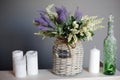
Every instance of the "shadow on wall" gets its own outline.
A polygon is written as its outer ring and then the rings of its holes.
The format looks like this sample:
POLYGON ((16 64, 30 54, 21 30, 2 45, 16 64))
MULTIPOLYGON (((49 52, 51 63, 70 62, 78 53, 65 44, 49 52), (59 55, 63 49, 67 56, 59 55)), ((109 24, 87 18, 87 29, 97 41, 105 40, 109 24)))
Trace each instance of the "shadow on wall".
POLYGON ((12 65, 12 56, 11 58, 12 54, 12 51, 17 49, 24 50, 25 50, 25 48, 28 42, 26 40, 25 42, 25 37, 24 37, 22 33, 21 35, 21 32, 14 29, 13 30, 9 28, 9 29, 4 27, 4 29, 3 27, 0 31, 1 40, 0 38, 0 69, 11 69, 12 68, 11 63, 12 65))
POLYGON ((52 68, 52 53, 51 55, 52 51, 52 47, 54 39, 48 39, 42 40, 42 37, 38 36, 35 36, 32 31, 30 32, 24 29, 24 30, 20 28, 15 27, 17 28, 8 29, 4 27, 5 28, 1 28, 0 35, 1 36, 0 43, 0 70, 11 70, 12 68, 12 51, 17 50, 23 50, 25 55, 26 51, 31 50, 37 50, 39 54, 38 53, 39 59, 38 57, 39 61, 38 61, 39 63, 39 68, 52 68))

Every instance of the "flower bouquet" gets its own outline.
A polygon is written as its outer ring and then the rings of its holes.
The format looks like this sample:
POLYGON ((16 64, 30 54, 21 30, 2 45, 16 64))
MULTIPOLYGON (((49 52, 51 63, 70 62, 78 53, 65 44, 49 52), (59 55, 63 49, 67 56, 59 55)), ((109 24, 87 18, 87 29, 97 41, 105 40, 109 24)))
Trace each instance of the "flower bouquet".
POLYGON ((105 26, 99 25, 102 23, 103 19, 104 18, 99 18, 96 16, 91 16, 85 15, 87 16, 82 16, 82 13, 80 12, 78 6, 76 9, 74 15, 70 15, 72 14, 68 12, 64 6, 60 7, 55 7, 54 6, 55 10, 52 9, 54 5, 52 5, 54 4, 50 5, 44 10, 38 10, 38 11, 40 15, 34 19, 34 23, 39 29, 40 30, 36 33, 34 34, 38 35, 42 35, 44 37, 42 38, 49 37, 56 37, 56 39, 55 43, 53 47, 53 71, 55 74, 64 75, 74 75, 81 72, 82 68, 83 52, 83 48, 81 42, 83 40, 92 40, 92 36, 94 35, 94 31, 100 28, 102 28, 105 26))

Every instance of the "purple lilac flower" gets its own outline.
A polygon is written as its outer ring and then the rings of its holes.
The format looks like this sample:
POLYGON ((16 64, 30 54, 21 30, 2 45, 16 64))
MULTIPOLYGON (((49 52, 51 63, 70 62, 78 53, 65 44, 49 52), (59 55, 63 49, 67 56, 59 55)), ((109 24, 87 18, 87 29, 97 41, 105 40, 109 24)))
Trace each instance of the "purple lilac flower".
POLYGON ((38 10, 38 11, 40 15, 43 14, 43 15, 47 14, 46 11, 45 11, 41 9, 42 10, 38 10))
POLYGON ((77 7, 76 12, 75 10, 74 16, 77 21, 82 17, 82 13, 79 11, 79 7, 77 7))
POLYGON ((37 17, 33 20, 36 22, 40 25, 48 26, 48 23, 41 18, 39 17, 40 18, 37 17))
POLYGON ((41 30, 49 30, 51 29, 46 26, 40 25, 37 27, 41 30))
POLYGON ((50 30, 50 26, 49 28, 47 22, 46 22, 41 18, 35 18, 34 20, 37 24, 38 22, 38 28, 41 30, 50 30))
POLYGON ((68 17, 68 13, 64 6, 60 7, 62 8, 55 7, 56 11, 58 15, 58 21, 62 22, 62 23, 66 22, 68 17))
POLYGON ((40 14, 42 19, 48 24, 48 27, 55 28, 56 28, 55 24, 48 18, 44 15, 46 14, 41 14, 43 13, 40 14))

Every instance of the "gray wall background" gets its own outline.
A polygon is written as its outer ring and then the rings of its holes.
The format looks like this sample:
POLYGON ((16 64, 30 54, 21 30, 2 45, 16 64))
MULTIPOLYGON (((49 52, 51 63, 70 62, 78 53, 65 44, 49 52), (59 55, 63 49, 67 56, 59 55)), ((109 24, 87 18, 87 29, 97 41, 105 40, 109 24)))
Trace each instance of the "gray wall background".
MULTIPOLYGON (((107 26, 108 15, 109 16, 112 12, 112 16, 113 14, 115 18, 114 26, 115 38, 116 36, 118 45, 117 56, 117 67, 120 71, 120 4, 120 0, 0 0, 0 70, 11 70, 12 68, 12 56, 11 52, 14 50, 19 49, 24 51, 24 53, 28 50, 37 50, 39 53, 39 68, 42 69, 48 68, 52 68, 52 49, 54 38, 48 38, 44 40, 40 39, 43 37, 39 36, 35 36, 33 33, 38 31, 38 30, 32 23, 33 19, 37 14, 37 12, 36 11, 41 8, 45 8, 48 5, 53 3, 57 6, 61 6, 64 5, 68 10, 69 11, 73 12, 78 5, 81 11, 82 11, 85 16, 86 14, 92 16, 92 15, 96 15, 100 17, 104 17, 105 18, 103 24, 105 26, 107 26)), ((102 56, 103 54, 103 41, 106 36, 107 31, 107 27, 106 28, 99 30, 95 31, 95 36, 93 37, 93 41, 87 41, 83 42, 84 50, 85 54, 84 55, 84 67, 86 67, 88 66, 89 58, 89 54, 91 49, 95 46, 99 49, 101 50, 101 62, 103 58, 102 56)))

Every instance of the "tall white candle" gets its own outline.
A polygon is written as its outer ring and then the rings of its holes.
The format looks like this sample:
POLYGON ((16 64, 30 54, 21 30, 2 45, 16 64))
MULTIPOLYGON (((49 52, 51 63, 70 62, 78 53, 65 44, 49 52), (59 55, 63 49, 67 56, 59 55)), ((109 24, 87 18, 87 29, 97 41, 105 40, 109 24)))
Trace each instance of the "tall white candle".
POLYGON ((20 59, 23 58, 23 51, 19 50, 15 50, 12 52, 12 56, 13 68, 13 74, 15 71, 15 65, 16 59, 20 59))
POLYGON ((28 75, 37 75, 38 73, 38 55, 37 51, 29 51, 26 53, 27 59, 27 71, 28 75))
POLYGON ((17 59, 16 58, 15 65, 15 76, 18 78, 22 78, 26 77, 26 57, 24 55, 24 57, 20 59, 21 58, 17 59))
POLYGON ((89 72, 92 73, 99 73, 100 67, 100 50, 97 49, 95 48, 91 50, 90 53, 90 58, 89 62, 90 60, 89 65, 89 72))

